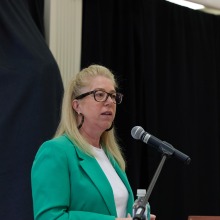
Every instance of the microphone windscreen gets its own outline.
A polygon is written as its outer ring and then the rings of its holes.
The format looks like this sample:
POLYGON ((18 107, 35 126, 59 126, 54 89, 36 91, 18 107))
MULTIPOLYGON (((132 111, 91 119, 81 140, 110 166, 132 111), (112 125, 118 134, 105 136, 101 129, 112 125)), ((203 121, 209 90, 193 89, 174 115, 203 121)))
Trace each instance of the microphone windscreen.
POLYGON ((131 133, 132 137, 135 139, 140 140, 142 135, 145 131, 144 130, 141 126, 136 126, 132 128, 131 133))

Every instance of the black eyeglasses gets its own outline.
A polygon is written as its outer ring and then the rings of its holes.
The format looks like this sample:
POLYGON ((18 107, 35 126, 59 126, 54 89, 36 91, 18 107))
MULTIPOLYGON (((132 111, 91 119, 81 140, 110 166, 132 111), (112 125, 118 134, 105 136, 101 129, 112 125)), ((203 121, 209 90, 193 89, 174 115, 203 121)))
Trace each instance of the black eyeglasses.
POLYGON ((100 102, 105 102, 108 98, 110 96, 114 104, 120 104, 122 102, 123 94, 115 92, 111 93, 105 92, 107 91, 99 90, 95 90, 93 91, 87 92, 80 95, 75 98, 76 99, 81 99, 91 94, 93 94, 94 98, 95 101, 100 102))

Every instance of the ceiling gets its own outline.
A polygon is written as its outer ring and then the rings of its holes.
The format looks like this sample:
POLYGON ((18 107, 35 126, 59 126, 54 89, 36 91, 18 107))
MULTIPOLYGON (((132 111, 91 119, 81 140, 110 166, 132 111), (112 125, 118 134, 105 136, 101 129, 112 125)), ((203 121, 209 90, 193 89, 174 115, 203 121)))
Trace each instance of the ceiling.
POLYGON ((205 6, 205 9, 200 10, 202 11, 213 14, 218 15, 220 15, 220 0, 188 0, 195 3, 201 4, 205 6))

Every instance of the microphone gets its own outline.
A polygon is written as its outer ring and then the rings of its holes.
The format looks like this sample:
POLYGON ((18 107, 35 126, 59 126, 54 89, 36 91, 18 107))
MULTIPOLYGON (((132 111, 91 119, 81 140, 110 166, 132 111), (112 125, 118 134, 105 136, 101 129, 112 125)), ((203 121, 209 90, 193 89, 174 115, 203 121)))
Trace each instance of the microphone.
POLYGON ((132 137, 135 139, 143 141, 145 143, 150 145, 155 148, 159 151, 163 153, 165 153, 169 155, 173 155, 177 158, 181 160, 188 165, 189 164, 191 160, 189 156, 183 153, 176 149, 170 144, 164 141, 161 141, 161 140, 146 132, 145 131, 142 127, 138 126, 136 126, 132 128, 131 133, 132 137))

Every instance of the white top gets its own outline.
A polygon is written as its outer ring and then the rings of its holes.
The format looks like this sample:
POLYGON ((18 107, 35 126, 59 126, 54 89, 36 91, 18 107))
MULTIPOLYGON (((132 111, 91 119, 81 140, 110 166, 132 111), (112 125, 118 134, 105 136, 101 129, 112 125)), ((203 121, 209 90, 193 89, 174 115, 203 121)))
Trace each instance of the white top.
POLYGON ((128 198, 128 193, 127 189, 115 170, 112 165, 105 153, 103 149, 98 149, 100 148, 93 147, 93 149, 95 156, 96 159, 106 176, 112 188, 114 196, 115 203, 118 217, 126 217, 127 215, 126 211, 128 198))

